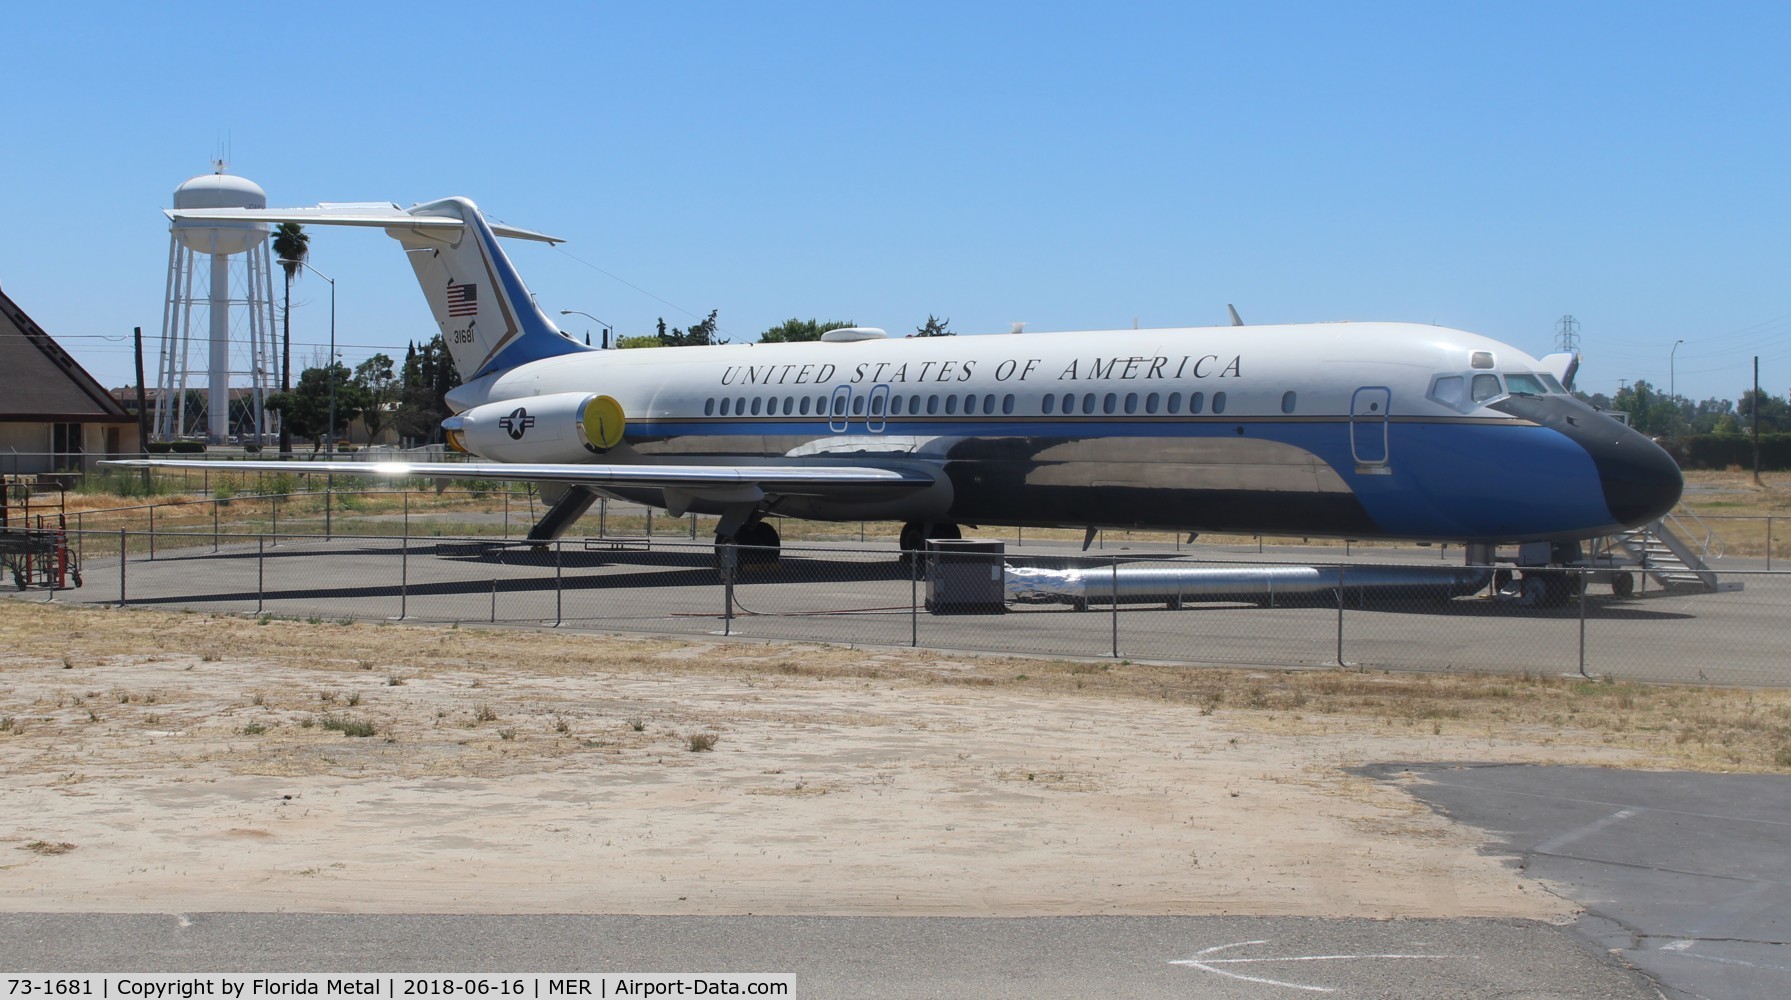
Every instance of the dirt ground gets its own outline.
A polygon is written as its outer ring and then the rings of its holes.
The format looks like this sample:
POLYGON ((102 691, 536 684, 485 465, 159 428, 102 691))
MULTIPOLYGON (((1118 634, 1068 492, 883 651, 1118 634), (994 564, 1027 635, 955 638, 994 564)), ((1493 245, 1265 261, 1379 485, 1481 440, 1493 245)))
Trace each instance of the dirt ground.
POLYGON ((0 601, 0 908, 17 911, 241 911, 881 915, 1238 914, 1567 917, 1572 905, 1481 850, 1478 836, 1431 813, 1401 791, 1348 775, 1350 765, 1401 760, 1532 761, 1640 766, 1791 767, 1781 746, 1791 705, 1782 695, 1575 685, 1540 679, 1265 673, 835 649, 78 609, 0 601))

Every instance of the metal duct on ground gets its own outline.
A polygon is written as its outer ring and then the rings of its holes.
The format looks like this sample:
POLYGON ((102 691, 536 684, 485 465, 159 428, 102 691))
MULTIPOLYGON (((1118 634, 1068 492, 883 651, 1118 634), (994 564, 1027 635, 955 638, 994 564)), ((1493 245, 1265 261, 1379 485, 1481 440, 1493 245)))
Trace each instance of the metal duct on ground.
POLYGON ((1165 603, 1172 607, 1191 601, 1271 602, 1278 598, 1334 597, 1340 590, 1350 596, 1406 596, 1444 599, 1472 594, 1485 588, 1492 579, 1492 569, 1481 567, 1324 566, 1198 567, 1123 566, 1058 569, 1016 566, 1005 568, 1008 600, 1026 603, 1069 603, 1079 606, 1114 603, 1116 589, 1119 603, 1165 603))

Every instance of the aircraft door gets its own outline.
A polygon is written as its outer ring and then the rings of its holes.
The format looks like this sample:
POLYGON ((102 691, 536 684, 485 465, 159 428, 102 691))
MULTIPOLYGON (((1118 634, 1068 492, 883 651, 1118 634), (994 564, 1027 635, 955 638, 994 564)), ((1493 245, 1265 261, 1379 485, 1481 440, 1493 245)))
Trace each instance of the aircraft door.
POLYGON ((890 393, 890 387, 886 384, 877 384, 871 389, 866 420, 866 430, 870 433, 881 433, 885 430, 890 393))
POLYGON ((1359 474, 1384 474, 1388 472, 1389 454, 1389 430, 1390 388, 1382 387, 1359 387, 1352 396, 1350 425, 1352 454, 1359 474))
POLYGON ((829 414, 829 428, 831 432, 842 433, 847 430, 850 413, 850 406, 852 391, 849 385, 836 386, 832 396, 829 414))

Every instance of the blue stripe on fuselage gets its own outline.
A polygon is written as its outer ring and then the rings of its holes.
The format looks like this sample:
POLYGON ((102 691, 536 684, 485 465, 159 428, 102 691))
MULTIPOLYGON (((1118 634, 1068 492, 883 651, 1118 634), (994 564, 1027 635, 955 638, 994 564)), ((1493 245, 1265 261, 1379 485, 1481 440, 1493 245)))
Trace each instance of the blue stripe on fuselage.
MULTIPOLYGON (((1350 446, 1350 424, 1342 419, 1318 422, 1205 419, 1193 421, 1057 420, 930 420, 913 422, 891 417, 880 434, 891 437, 1014 437, 1038 440, 1108 438, 1233 438, 1242 427, 1246 437, 1288 444, 1316 455, 1342 478, 1377 525, 1389 536, 1462 540, 1514 540, 1547 537, 1581 537, 1619 528, 1606 503, 1596 465, 1582 447, 1557 432, 1532 424, 1427 423, 1400 421, 1390 425, 1388 475, 1358 474, 1350 446)), ((728 437, 795 436, 822 442, 850 434, 858 445, 875 441, 859 416, 843 434, 830 432, 824 419, 630 421, 628 436, 638 441, 693 436, 728 437)))

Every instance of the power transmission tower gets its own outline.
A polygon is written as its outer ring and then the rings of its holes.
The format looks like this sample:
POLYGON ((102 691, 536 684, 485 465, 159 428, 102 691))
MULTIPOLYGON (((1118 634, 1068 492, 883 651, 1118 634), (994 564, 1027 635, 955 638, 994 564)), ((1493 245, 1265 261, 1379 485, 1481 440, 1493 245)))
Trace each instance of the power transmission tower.
POLYGON ((1556 352, 1577 353, 1579 348, 1579 322, 1571 315, 1563 315, 1558 323, 1556 330, 1556 352))

